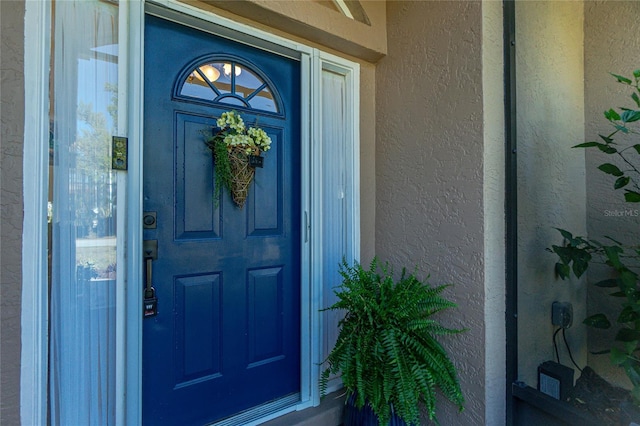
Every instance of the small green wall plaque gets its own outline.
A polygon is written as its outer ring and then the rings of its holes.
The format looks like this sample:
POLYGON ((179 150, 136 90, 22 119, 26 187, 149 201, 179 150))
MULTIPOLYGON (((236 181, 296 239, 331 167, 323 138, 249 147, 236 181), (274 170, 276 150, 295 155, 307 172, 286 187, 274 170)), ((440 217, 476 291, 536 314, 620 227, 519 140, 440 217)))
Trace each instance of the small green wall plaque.
POLYGON ((128 138, 126 137, 112 136, 112 169, 117 170, 127 170, 128 166, 127 154, 128 152, 128 138))

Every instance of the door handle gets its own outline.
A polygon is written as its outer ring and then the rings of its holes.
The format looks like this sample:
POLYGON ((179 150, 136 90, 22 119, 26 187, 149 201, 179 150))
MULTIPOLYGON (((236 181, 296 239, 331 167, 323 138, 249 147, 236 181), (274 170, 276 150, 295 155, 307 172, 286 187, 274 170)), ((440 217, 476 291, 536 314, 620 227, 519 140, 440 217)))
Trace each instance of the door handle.
POLYGON ((153 260, 157 259, 158 250, 157 247, 157 240, 145 240, 143 243, 143 248, 146 271, 145 272, 145 285, 143 293, 144 294, 143 307, 143 317, 146 318, 157 315, 157 299, 153 285, 152 277, 153 267, 153 260))

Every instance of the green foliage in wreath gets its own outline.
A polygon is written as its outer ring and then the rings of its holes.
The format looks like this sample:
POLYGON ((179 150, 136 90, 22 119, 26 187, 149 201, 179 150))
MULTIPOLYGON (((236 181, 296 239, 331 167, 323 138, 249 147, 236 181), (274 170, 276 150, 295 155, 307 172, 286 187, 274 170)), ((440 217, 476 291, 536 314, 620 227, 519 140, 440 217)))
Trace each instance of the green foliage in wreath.
POLYGON ((207 144, 212 151, 215 161, 215 166, 214 170, 215 180, 214 194, 216 205, 219 201, 219 195, 222 189, 224 188, 231 192, 232 184, 232 172, 227 147, 222 138, 214 138, 207 142, 207 144))
POLYGON ((462 411, 464 402, 455 366, 434 336, 456 334, 466 330, 446 328, 433 318, 434 314, 446 309, 456 307, 455 303, 445 299, 440 295, 449 285, 433 287, 403 270, 398 282, 394 281, 393 274, 386 265, 379 267, 375 258, 367 271, 358 263, 351 267, 344 260, 339 270, 344 282, 334 291, 339 300, 327 310, 346 311, 346 316, 339 322, 340 330, 336 345, 325 361, 328 366, 321 375, 321 393, 325 395, 329 378, 340 373, 348 398, 355 393, 357 407, 361 408, 368 403, 382 424, 388 424, 392 410, 408 424, 419 424, 420 405, 423 404, 430 419, 436 421, 436 388, 462 411))
POLYGON ((216 120, 217 130, 213 137, 208 138, 204 141, 213 154, 215 161, 215 187, 214 189, 216 204, 219 200, 219 195, 222 189, 225 188, 232 193, 233 171, 229 153, 233 150, 240 150, 242 156, 257 155, 270 149, 272 141, 265 131, 258 127, 246 127, 241 115, 234 110, 225 112, 216 120))

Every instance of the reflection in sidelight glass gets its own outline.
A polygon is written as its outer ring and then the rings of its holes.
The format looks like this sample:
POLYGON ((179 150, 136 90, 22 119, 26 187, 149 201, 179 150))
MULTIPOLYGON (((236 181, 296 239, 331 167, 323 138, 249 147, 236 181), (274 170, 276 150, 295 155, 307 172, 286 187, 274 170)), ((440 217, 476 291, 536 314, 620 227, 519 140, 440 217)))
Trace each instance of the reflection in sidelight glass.
POLYGON ((50 335, 49 402, 50 424, 55 425, 115 425, 115 365, 116 203, 116 175, 111 169, 111 137, 117 133, 118 95, 118 6, 112 2, 76 1, 56 1, 53 5, 50 117, 49 240, 50 335))

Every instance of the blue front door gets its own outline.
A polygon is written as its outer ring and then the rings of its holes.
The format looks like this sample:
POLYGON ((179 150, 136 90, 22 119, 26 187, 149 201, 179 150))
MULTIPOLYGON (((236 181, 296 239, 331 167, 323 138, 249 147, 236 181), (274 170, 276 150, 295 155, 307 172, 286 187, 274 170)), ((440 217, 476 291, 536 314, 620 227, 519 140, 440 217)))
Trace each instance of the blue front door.
POLYGON ((149 425, 204 425, 266 403, 298 394, 300 389, 300 85, 299 62, 153 16, 147 16, 145 33, 144 210, 156 215, 156 223, 145 226, 144 240, 157 240, 157 259, 152 262, 152 281, 156 291, 158 315, 143 319, 143 423, 149 425), (256 123, 272 138, 272 148, 264 156, 264 167, 258 168, 245 205, 240 210, 225 191, 215 202, 214 163, 202 135, 209 134, 223 111, 236 110, 250 126, 256 123))

